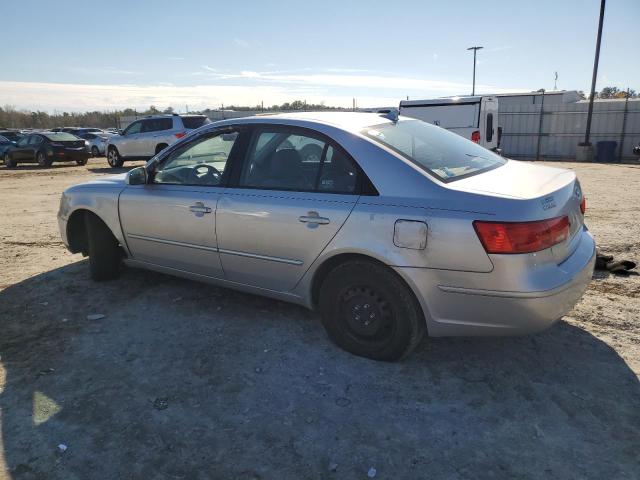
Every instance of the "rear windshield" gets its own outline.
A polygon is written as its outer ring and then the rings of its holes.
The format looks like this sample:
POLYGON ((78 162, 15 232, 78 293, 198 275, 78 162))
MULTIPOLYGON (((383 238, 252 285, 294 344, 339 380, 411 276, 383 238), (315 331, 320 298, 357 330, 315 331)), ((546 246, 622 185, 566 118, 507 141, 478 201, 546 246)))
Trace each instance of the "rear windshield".
POLYGON ((362 131, 364 135, 398 153, 419 166, 442 181, 447 182, 456 180, 496 168, 506 163, 505 159, 486 149, 454 133, 418 120, 401 120, 394 123, 388 123, 369 127, 362 131))
POLYGON ((75 141, 79 140, 79 138, 69 133, 63 132, 49 132, 41 134, 50 140, 55 141, 75 141))
POLYGON ((17 132, 13 132, 9 131, 7 132, 2 132, 0 133, 1 135, 9 140, 11 140, 15 141, 24 136, 17 132))
POLYGON ((206 123, 210 123, 209 119, 204 116, 181 116, 184 127, 188 129, 196 129, 200 127, 206 123))

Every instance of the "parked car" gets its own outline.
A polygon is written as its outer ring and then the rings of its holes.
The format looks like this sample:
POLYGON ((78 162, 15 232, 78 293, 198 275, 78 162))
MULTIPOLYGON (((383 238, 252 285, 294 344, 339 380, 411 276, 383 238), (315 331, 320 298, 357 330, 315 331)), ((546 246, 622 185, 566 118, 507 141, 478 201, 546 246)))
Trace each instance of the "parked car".
POLYGON ((150 116, 133 122, 119 135, 112 136, 107 143, 107 159, 110 166, 115 167, 121 167, 126 160, 147 160, 191 131, 211 122, 205 115, 182 115, 174 114, 172 115, 164 115, 150 116))
POLYGON ((638 146, 633 147, 633 154, 637 156, 640 156, 640 144, 636 145, 638 146))
POLYGON ((360 356, 389 361, 400 359, 416 346, 425 332, 432 336, 465 335, 510 335, 541 331, 563 316, 578 301, 591 278, 595 260, 595 242, 584 224, 585 200, 575 172, 508 160, 459 136, 419 120, 401 117, 395 121, 365 113, 308 113, 229 119, 201 128, 167 148, 145 165, 123 174, 74 186, 63 192, 58 217, 62 238, 69 251, 88 255, 90 276, 98 281, 118 276, 122 258, 127 264, 264 295, 318 309, 331 340, 346 350, 360 356), (300 149, 312 143, 321 146, 321 157, 305 161, 300 149))
POLYGON ((483 146, 491 150, 498 150, 500 141, 498 127, 498 98, 494 96, 468 96, 464 97, 441 98, 426 100, 404 100, 400 102, 400 114, 421 120, 442 127, 483 146))
POLYGON ((29 163, 36 162, 42 167, 49 167, 55 161, 74 161, 79 165, 86 165, 89 155, 89 153, 85 145, 85 141, 66 132, 41 132, 26 135, 21 138, 5 152, 3 157, 4 163, 7 167, 14 167, 20 163, 29 163))
POLYGON ((75 135, 87 141, 88 143, 88 149, 92 157, 96 157, 105 155, 107 142, 110 135, 102 131, 97 132, 91 132, 83 133, 75 135))
POLYGON ((4 154, 10 147, 14 146, 19 139, 23 136, 19 131, 9 130, 0 130, 0 158, 3 158, 4 154))

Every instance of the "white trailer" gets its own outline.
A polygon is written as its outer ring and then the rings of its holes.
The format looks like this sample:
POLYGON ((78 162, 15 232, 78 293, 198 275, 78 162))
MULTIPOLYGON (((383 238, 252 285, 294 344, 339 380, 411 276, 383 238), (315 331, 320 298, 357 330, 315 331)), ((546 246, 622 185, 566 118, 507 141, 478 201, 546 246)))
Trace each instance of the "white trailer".
POLYGON ((499 145, 498 124, 498 98, 494 96, 469 96, 423 100, 404 100, 400 102, 400 115, 415 118, 442 127, 492 150, 497 150, 499 145))

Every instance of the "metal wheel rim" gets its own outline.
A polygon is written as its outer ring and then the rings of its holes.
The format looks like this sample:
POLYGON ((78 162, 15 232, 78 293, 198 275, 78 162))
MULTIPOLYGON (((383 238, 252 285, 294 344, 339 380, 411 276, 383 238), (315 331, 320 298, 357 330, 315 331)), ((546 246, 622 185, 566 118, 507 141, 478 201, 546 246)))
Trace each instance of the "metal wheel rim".
POLYGON ((358 343, 375 347, 386 344, 394 336, 396 329, 396 323, 391 306, 382 293, 371 287, 363 285, 361 286, 352 286, 344 289, 338 297, 339 317, 345 334, 358 343), (363 323, 358 326, 358 322, 363 323))

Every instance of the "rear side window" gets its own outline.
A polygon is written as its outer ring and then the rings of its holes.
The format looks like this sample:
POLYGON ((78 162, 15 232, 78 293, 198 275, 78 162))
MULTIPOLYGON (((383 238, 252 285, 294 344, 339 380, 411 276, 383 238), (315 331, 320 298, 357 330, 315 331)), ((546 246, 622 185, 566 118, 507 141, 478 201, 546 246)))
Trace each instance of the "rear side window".
POLYGON ((144 120, 143 125, 142 132, 154 132, 158 131, 169 130, 173 128, 173 118, 157 118, 153 119, 144 120))
POLYGON ((184 116, 181 117, 183 124, 186 129, 196 129, 200 127, 206 123, 210 123, 207 117, 201 116, 184 116))
POLYGON ((37 135, 34 135, 29 138, 29 145, 36 145, 41 143, 42 142, 42 138, 41 137, 37 135))
POLYGON ((342 193, 353 194, 357 192, 358 178, 358 170, 348 156, 323 140, 310 134, 301 134, 293 131, 289 132, 285 130, 271 131, 264 129, 254 134, 241 175, 239 186, 255 188, 301 191, 315 191, 327 193, 342 193))
POLYGON ((357 186, 357 169, 351 160, 345 154, 330 145, 327 150, 322 164, 319 181, 317 187, 320 192, 331 193, 355 193, 357 186))

